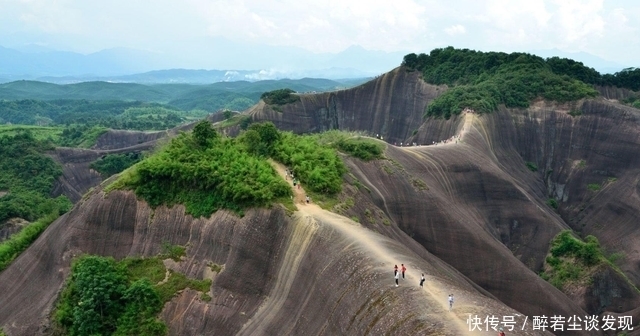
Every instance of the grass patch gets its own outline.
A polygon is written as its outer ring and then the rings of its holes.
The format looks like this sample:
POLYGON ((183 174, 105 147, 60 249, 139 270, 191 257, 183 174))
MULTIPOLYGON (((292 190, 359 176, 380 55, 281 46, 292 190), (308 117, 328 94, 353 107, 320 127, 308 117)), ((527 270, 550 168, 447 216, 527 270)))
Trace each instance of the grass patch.
POLYGON ((596 192, 600 190, 601 189, 601 185, 599 184, 588 184, 587 187, 588 190, 596 192))
POLYGON ((216 128, 225 128, 240 125, 241 129, 247 129, 251 121, 251 117, 244 115, 237 114, 225 120, 221 122, 220 122, 215 125, 216 128))
POLYGON ((428 188, 426 184, 423 180, 417 178, 413 178, 411 181, 412 185, 416 188, 421 191, 426 190, 428 190, 428 188))
POLYGON ((161 258, 134 258, 128 257, 119 262, 127 271, 127 275, 130 281, 135 281, 146 277, 151 283, 155 284, 165 279, 166 269, 161 258))
POLYGON ((383 218, 383 224, 387 226, 390 226, 390 222, 389 219, 385 218, 384 220, 383 218))
POLYGON ((170 275, 168 280, 164 283, 157 286, 157 288, 161 301, 165 303, 171 300, 178 292, 187 288, 203 292, 208 292, 211 285, 211 279, 198 280, 187 278, 184 274, 176 272, 170 270, 170 275))
POLYGON ((525 162, 526 167, 530 170, 530 171, 535 172, 539 169, 538 168, 536 164, 532 162, 527 162, 529 161, 525 162))
POLYGON ((607 182, 612 183, 617 181, 617 178, 615 177, 609 177, 607 180, 607 182))
POLYGON ((355 222, 360 223, 360 219, 358 217, 354 216, 353 215, 350 219, 355 222))
POLYGON ((186 247, 177 245, 171 245, 171 244, 167 242, 163 242, 162 245, 162 252, 159 256, 165 259, 172 259, 175 261, 180 261, 182 257, 186 255, 186 247))
POLYGON ((200 295, 200 299, 205 302, 209 302, 213 299, 212 298, 209 294, 205 293, 203 293, 200 295))
POLYGON ((578 164, 578 167, 581 168, 585 168, 586 166, 586 161, 584 160, 580 160, 578 164))

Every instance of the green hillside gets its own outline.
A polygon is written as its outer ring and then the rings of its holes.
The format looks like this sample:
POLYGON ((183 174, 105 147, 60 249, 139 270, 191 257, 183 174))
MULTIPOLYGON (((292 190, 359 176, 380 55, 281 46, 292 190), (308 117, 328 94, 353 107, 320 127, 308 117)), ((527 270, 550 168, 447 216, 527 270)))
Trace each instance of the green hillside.
POLYGON ((473 50, 448 48, 434 49, 428 54, 407 54, 401 64, 410 70, 417 70, 421 72, 424 80, 437 85, 446 84, 451 88, 427 106, 425 115, 429 116, 449 118, 452 114, 458 114, 467 107, 481 113, 487 113, 496 110, 500 104, 509 107, 528 107, 532 100, 539 98, 560 102, 572 101, 598 95, 592 85, 610 85, 637 90, 640 82, 640 69, 630 69, 611 75, 602 75, 595 70, 575 61, 556 57, 545 59, 534 55, 523 53, 481 52, 473 50))

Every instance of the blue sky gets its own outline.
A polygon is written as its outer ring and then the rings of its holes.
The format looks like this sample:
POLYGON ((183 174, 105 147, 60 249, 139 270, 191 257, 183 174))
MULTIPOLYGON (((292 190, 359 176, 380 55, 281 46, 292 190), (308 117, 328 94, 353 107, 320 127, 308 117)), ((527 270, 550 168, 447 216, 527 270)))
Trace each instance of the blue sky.
POLYGON ((489 0, 432 1, 428 0, 293 0, 289 1, 237 0, 0 0, 0 45, 13 48, 33 44, 55 49, 89 53, 108 48, 125 47, 157 52, 176 53, 175 46, 180 45, 183 52, 189 52, 189 43, 200 43, 204 37, 220 37, 248 44, 295 47, 318 53, 337 53, 352 45, 389 52, 427 52, 436 47, 452 46, 505 52, 557 49, 567 52, 584 52, 625 65, 640 65, 640 2, 633 1, 573 0, 527 0, 523 1, 489 0))

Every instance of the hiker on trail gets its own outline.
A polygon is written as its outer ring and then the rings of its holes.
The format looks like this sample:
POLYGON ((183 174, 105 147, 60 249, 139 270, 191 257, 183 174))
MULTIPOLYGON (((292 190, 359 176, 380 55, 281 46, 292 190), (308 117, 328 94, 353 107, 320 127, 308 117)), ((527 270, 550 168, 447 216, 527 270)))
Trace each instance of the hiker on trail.
POLYGON ((453 294, 450 294, 448 298, 449 306, 449 311, 451 311, 454 301, 454 299, 453 294))
POLYGON ((306 197, 306 203, 309 204, 310 203, 310 199, 308 195, 306 197))
POLYGON ((500 327, 498 336, 505 336, 505 334, 502 327, 501 329, 500 327))
POLYGON ((405 264, 401 264, 401 268, 402 276, 403 280, 405 277, 405 271, 408 269, 403 265, 405 264))
POLYGON ((398 272, 398 267, 396 264, 394 267, 394 277, 398 272))
POLYGON ((423 285, 425 281, 424 273, 422 273, 420 283, 420 287, 423 287, 423 285))
POLYGON ((399 274, 401 273, 397 272, 396 271, 395 278, 395 286, 398 287, 399 285, 398 286, 399 274))

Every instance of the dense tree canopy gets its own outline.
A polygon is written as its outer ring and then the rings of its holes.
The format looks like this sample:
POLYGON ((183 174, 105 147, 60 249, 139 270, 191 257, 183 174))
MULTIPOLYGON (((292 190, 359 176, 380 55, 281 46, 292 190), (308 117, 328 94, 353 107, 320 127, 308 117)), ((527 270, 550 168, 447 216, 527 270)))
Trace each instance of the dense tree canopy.
POLYGON ((481 113, 491 112, 497 109, 498 105, 503 104, 508 107, 528 107, 531 100, 538 98, 561 102, 570 101, 598 95, 591 85, 611 85, 636 90, 640 90, 640 68, 630 68, 611 75, 602 75, 592 68, 586 67, 583 63, 564 58, 553 57, 547 59, 524 53, 480 52, 476 50, 447 48, 433 49, 429 54, 407 54, 401 64, 410 70, 420 70, 425 81, 434 84, 445 84, 452 88, 435 100, 427 107, 426 115, 449 117, 460 112, 467 107, 481 113))

